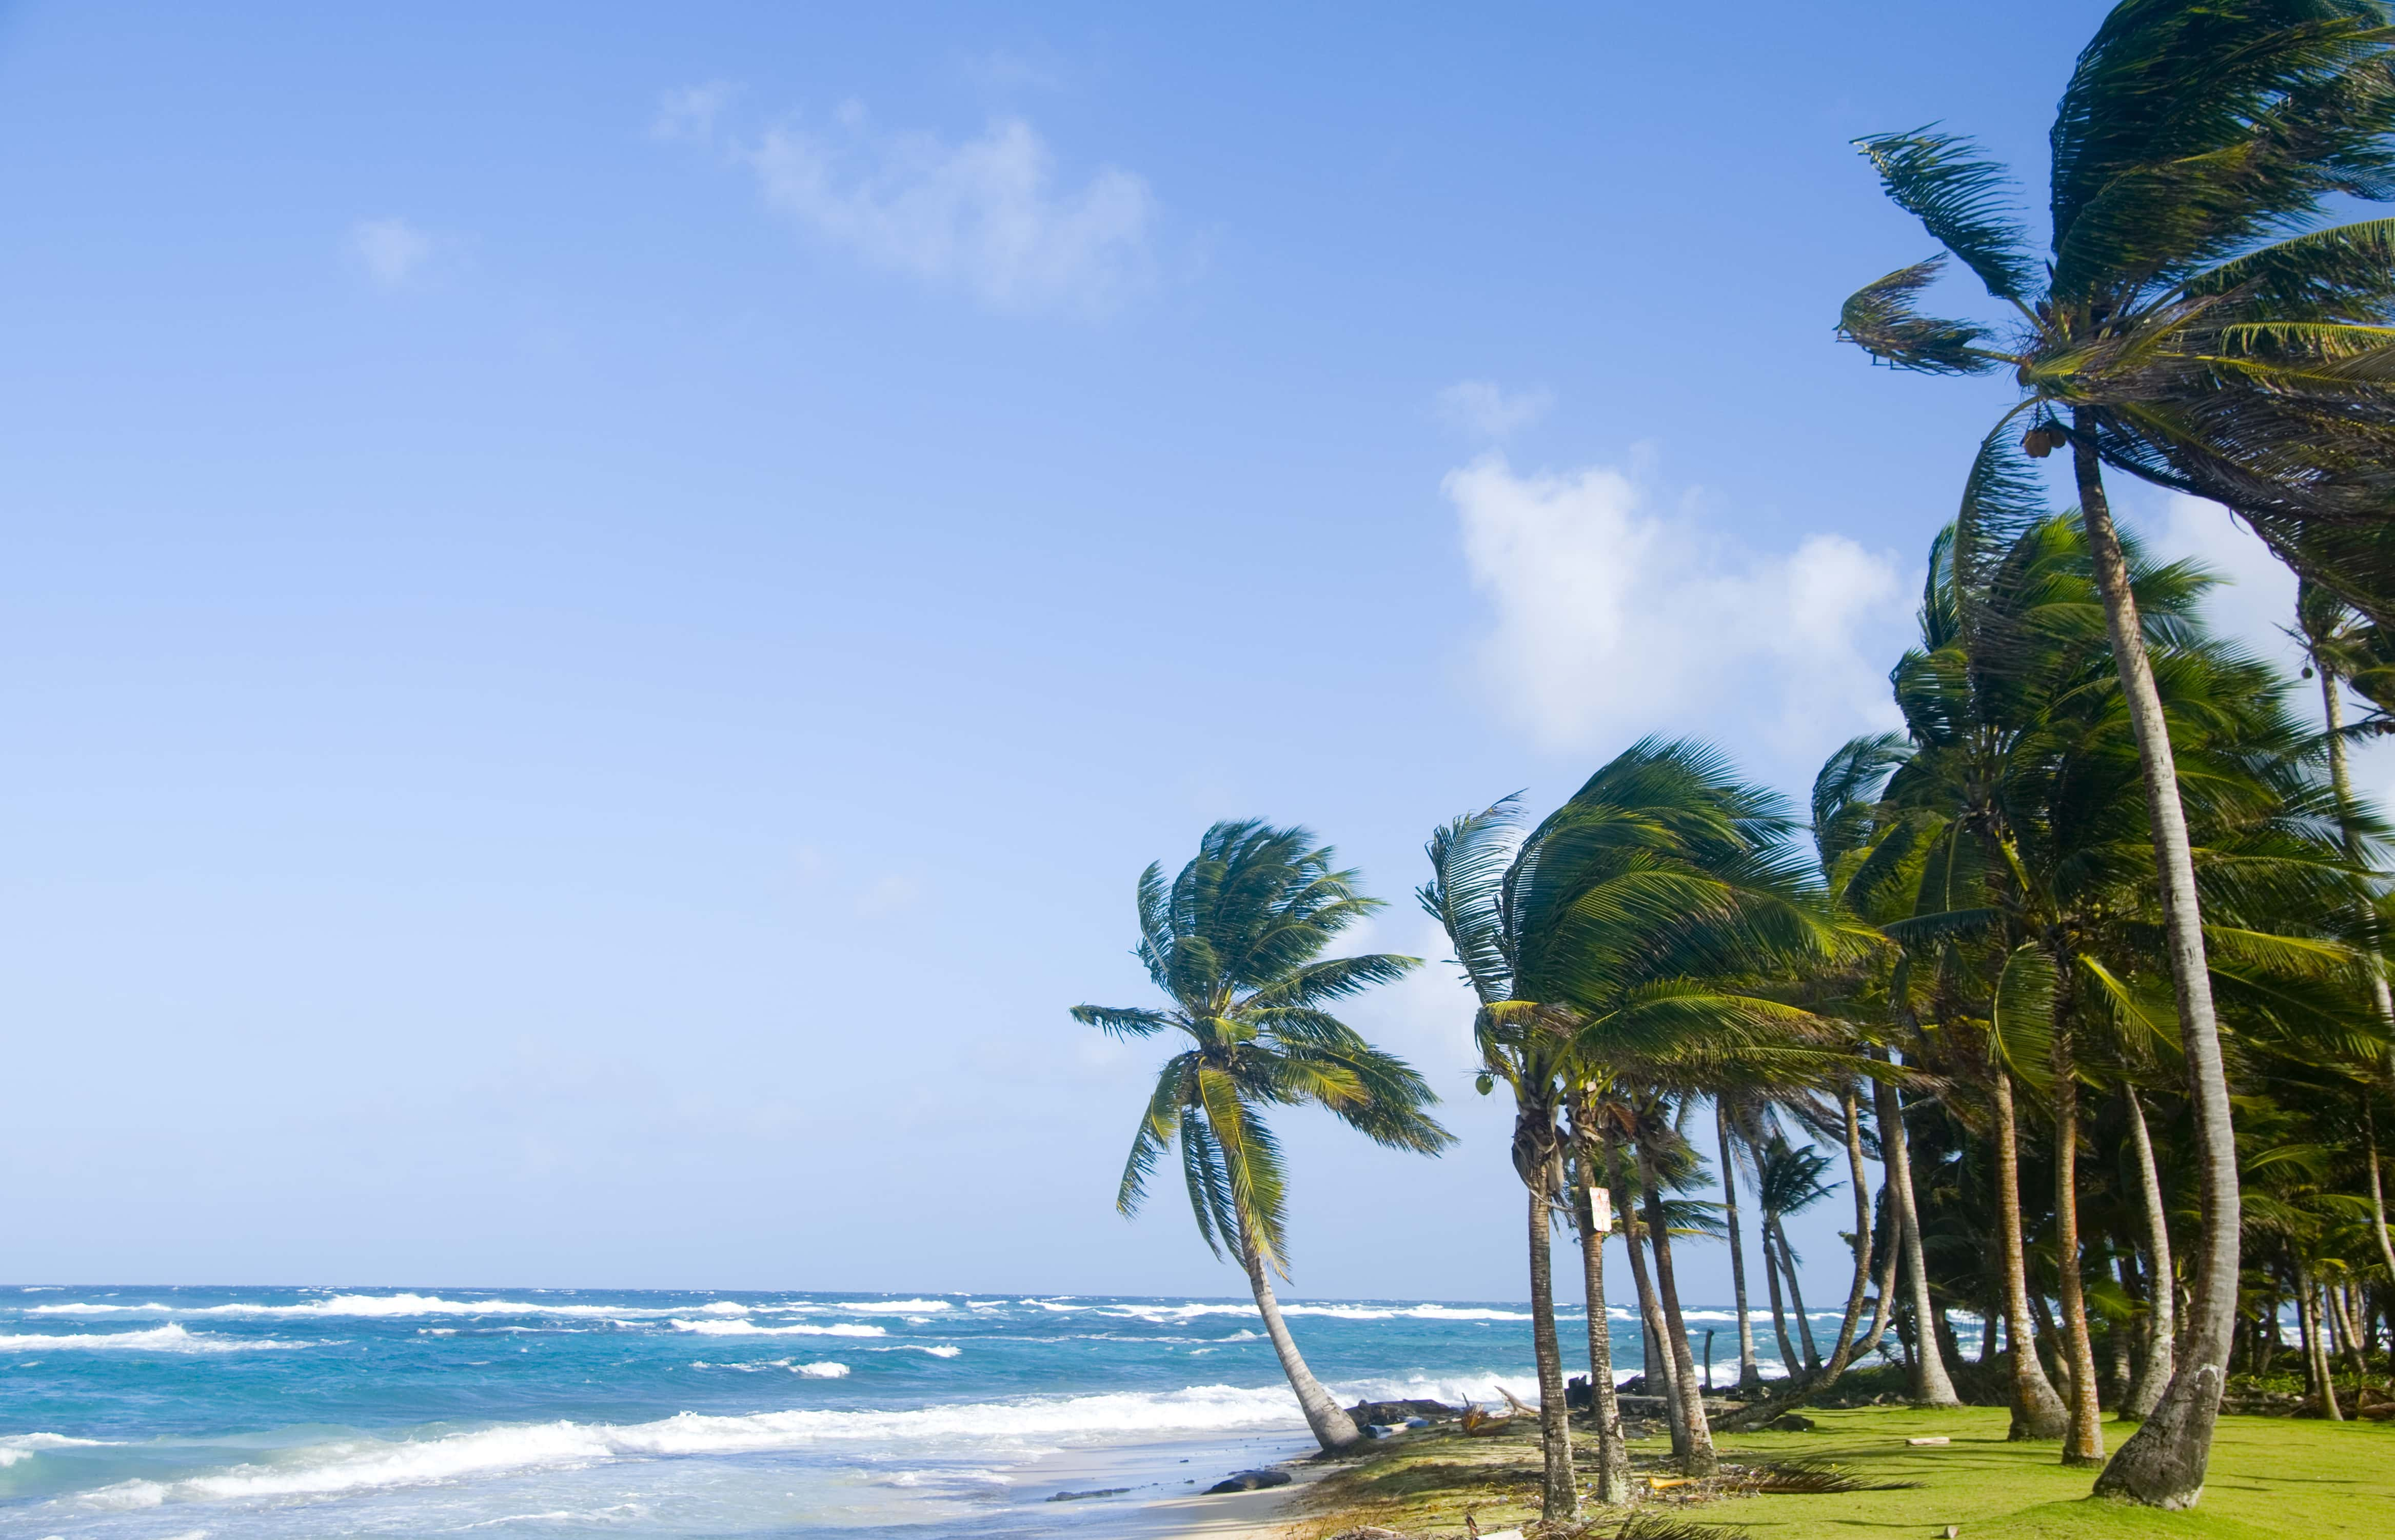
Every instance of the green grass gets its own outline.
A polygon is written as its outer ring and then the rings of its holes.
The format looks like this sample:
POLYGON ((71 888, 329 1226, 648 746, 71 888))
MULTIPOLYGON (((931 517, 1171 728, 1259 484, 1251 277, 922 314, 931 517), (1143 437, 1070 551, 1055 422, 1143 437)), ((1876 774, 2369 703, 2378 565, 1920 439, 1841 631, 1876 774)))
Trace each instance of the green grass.
MULTIPOLYGON (((1670 1509, 1679 1518, 1746 1532, 1756 1540, 1935 1536, 1954 1523, 1965 1540, 2111 1540, 2114 1537, 2174 1536, 2189 1540, 2303 1540, 2322 1536, 2395 1537, 2395 1426, 2234 1416, 2221 1418, 2203 1500, 2192 1512, 2171 1514, 2089 1497, 2093 1471, 2061 1468, 2055 1444, 2009 1444, 2003 1409, 1968 1408, 1949 1412, 1868 1407, 1814 1412, 1815 1431, 1725 1436, 1720 1441, 1725 1459, 1743 1464, 1787 1460, 1835 1463, 1870 1481, 1920 1482, 1911 1490, 1727 1498, 1670 1509), (1909 1447, 1905 1438, 1942 1434, 1953 1440, 1946 1446, 1909 1447)), ((1466 1506, 1487 1531, 1535 1518, 1538 1449, 1525 1431, 1497 1440, 1436 1436, 1365 1458, 1314 1487, 1295 1534, 1309 1540, 1368 1522, 1416 1534, 1460 1535, 1466 1506)), ((1665 1470, 1665 1442, 1659 1437, 1631 1445, 1641 1473, 1665 1470)), ((2130 1425, 2106 1423, 2108 1448, 2126 1438, 2130 1425)))

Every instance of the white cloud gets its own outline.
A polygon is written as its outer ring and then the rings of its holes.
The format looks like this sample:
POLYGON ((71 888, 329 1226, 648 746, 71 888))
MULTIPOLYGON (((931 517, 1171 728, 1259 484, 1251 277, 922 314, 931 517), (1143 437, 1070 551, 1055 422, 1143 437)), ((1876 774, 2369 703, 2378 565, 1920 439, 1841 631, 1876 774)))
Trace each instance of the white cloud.
POLYGON ((1553 394, 1541 388, 1509 395, 1491 380, 1467 380, 1448 387, 1437 394, 1437 414, 1447 425, 1478 440, 1500 441, 1542 420, 1553 405, 1553 394))
POLYGON ((706 144, 713 140, 718 117, 738 97, 741 87, 732 83, 716 81, 663 93, 651 125, 651 137, 661 141, 706 144))
POLYGON ((1153 268, 1149 239, 1158 205, 1145 181, 1128 171, 1103 167, 1077 190, 1054 186, 1053 156, 1039 135, 1020 119, 999 119, 980 137, 953 145, 925 133, 880 134, 853 104, 839 114, 840 132, 826 136, 790 127, 772 130, 746 154, 769 204, 825 241, 845 247, 875 265, 936 283, 962 287, 997 309, 1105 311, 1149 283, 1153 268))
POLYGON ((402 217, 362 220, 351 227, 349 239, 350 251, 377 283, 389 289, 406 285, 435 254, 437 241, 402 217))
POLYGON ((1519 475, 1493 453, 1449 475, 1443 488, 1457 508, 1473 582, 1493 601, 1496 625, 1478 648, 1481 674, 1501 709, 1546 748, 1613 749, 1647 731, 1699 732, 1736 750, 1751 744, 1799 764, 1855 733, 1897 725, 1886 675, 1910 633, 1911 596, 1892 555, 1871 553, 1845 535, 1811 534, 1787 554, 1756 551, 1706 525, 1693 507, 1655 508, 1643 486, 1621 471, 1597 466, 1565 474, 1519 475))

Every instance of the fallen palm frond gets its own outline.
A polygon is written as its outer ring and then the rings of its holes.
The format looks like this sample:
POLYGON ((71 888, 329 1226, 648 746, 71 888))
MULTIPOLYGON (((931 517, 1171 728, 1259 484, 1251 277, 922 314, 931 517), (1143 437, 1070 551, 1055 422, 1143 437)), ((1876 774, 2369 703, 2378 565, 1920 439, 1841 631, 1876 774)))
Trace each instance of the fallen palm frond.
POLYGON ((1634 1516, 1618 1530, 1613 1540, 1748 1540, 1748 1532, 1744 1529, 1704 1524, 1659 1514, 1644 1513, 1634 1516))
POLYGON ((1871 1481, 1843 1467, 1809 1462, 1789 1462, 1758 1468, 1739 1483, 1746 1491, 1759 1494, 1831 1494, 1861 1492, 1906 1490, 1921 1487, 1918 1481, 1871 1481))

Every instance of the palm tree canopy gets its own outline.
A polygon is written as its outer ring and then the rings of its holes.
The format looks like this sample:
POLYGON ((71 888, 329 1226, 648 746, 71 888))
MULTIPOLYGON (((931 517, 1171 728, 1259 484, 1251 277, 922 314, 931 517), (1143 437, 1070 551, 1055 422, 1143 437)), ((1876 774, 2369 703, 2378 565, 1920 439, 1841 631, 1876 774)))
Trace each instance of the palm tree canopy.
POLYGON ((1939 273, 1944 255, 1915 263, 1865 286, 1846 302, 1838 331, 1885 363, 1932 373, 1977 373, 2010 365, 2024 390, 2032 454, 2076 438, 2130 474, 2225 503, 2246 518, 2282 558, 2378 619, 2395 619, 2395 531, 2385 512, 2395 498, 2395 219, 2320 226, 2327 198, 2395 198, 2395 30, 2376 0, 2123 0, 2080 56, 2050 133, 2049 257, 2038 259, 2007 174, 1965 138, 1931 126, 1857 139, 1891 197, 2017 315, 2008 332, 1921 314, 1914 301, 1939 273))
POLYGON ((1158 864, 1150 863, 1138 881, 1139 958, 1171 1004, 1164 1008, 1076 1006, 1074 1019, 1125 1039, 1178 1032, 1189 1045, 1163 1064, 1119 1181, 1117 1207, 1127 1216, 1137 1211, 1158 1162, 1177 1145, 1192 1209, 1202 1237, 1216 1255, 1252 1248, 1285 1275, 1287 1167, 1264 1113, 1272 1107, 1315 1104, 1383 1146, 1436 1154, 1453 1139, 1426 1111, 1438 1098, 1403 1060, 1373 1046, 1325 1007, 1365 989, 1402 978, 1420 959, 1384 954, 1325 959, 1320 955, 1342 930, 1382 906, 1357 890, 1357 873, 1336 867, 1333 851, 1303 827, 1276 828, 1253 820, 1216 823, 1202 837, 1198 853, 1168 886, 1158 864))
POLYGON ((1760 983, 1849 949, 1853 941, 1830 920, 1793 814, 1778 795, 1740 781, 1717 753, 1699 744, 1642 739, 1594 773, 1565 804, 1525 834, 1514 798, 1443 826, 1428 845, 1434 877, 1417 895, 1455 943, 1457 960, 1483 1003, 1475 1026, 1489 1071, 1535 1099, 1564 1071, 1695 1089, 1732 1072, 1745 1083, 1810 1074, 1829 1050, 1807 1042, 1820 1022, 1772 996, 1760 983))

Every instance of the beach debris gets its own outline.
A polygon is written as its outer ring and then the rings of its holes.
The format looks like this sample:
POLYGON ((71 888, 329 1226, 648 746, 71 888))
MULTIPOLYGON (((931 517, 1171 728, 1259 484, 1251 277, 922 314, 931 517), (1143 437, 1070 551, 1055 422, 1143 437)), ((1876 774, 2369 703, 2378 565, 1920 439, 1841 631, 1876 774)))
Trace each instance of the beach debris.
POLYGON ((1960 1527, 1956 1524, 1947 1524, 1942 1531, 1943 1540, 1959 1540, 1960 1533, 1960 1527))
POLYGON ((1209 1494, 1228 1494, 1280 1487, 1290 1483, 1292 1479, 1289 1472, 1275 1468, 1264 1468, 1238 1471, 1206 1490, 1209 1494))
POLYGON ((1466 1408, 1450 1405, 1434 1400, 1412 1399, 1360 1402, 1347 1408, 1348 1415, 1360 1427, 1367 1424, 1397 1425, 1427 1424, 1453 1420, 1461 1416, 1466 1408))
POLYGON ((1513 1414, 1536 1416, 1537 1411, 1523 1402, 1501 1384, 1497 1388, 1500 1394, 1508 1404, 1513 1414))
POLYGON ((1060 1491, 1043 1500, 1049 1502, 1063 1502, 1109 1497, 1125 1494, 1132 1489, 1125 1487, 1121 1488, 1078 1491, 1060 1491))
POLYGON ((1909 1437, 1906 1441, 1908 1445, 1916 1447, 1928 1446, 1941 1446, 1950 1444, 1952 1441, 1949 1436, 1909 1437))
MULTIPOLYGON (((1410 1426, 1407 1424, 1390 1424, 1368 1423, 1363 1426, 1363 1436, 1371 1440, 1383 1440, 1397 1437, 1410 1430, 1410 1426)), ((1422 1422, 1420 1426, 1427 1426, 1427 1422, 1422 1422)))
POLYGON ((1512 1419, 1510 1415, 1501 1417, 1483 1412, 1475 1406, 1466 1409, 1460 1421, 1461 1430, 1468 1436, 1476 1437, 1493 1436, 1503 1433, 1510 1426, 1512 1419))
POLYGON ((1409 1536, 1400 1532, 1375 1525, 1363 1525, 1345 1530, 1329 1537, 1328 1540, 1412 1540, 1409 1536))

